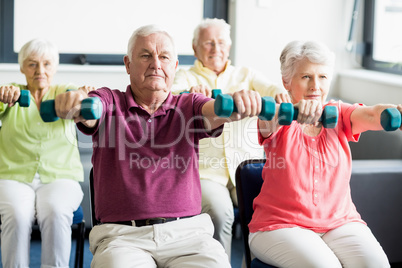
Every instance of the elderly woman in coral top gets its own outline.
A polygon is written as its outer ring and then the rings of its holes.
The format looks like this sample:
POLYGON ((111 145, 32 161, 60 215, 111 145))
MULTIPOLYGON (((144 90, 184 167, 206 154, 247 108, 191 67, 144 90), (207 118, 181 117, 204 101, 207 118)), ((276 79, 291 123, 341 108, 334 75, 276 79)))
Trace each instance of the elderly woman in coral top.
POLYGON ((250 231, 249 242, 252 253, 265 263, 279 267, 389 267, 388 259, 382 248, 357 211, 352 201, 349 182, 351 175, 351 154, 348 142, 358 140, 361 133, 368 130, 381 130, 380 115, 383 110, 390 107, 396 107, 402 112, 402 106, 384 104, 371 106, 338 102, 325 103, 330 87, 335 55, 323 45, 315 42, 303 42, 295 41, 288 44, 283 50, 280 58, 283 83, 289 94, 293 103, 299 110, 298 118, 288 126, 279 126, 277 117, 271 121, 259 121, 259 141, 264 147, 267 156, 275 157, 280 165, 273 166, 267 161, 262 174, 264 181, 261 192, 254 201, 254 214, 249 226, 250 231), (337 127, 332 129, 323 127, 319 121, 323 108, 327 105, 337 106, 339 114, 337 127))

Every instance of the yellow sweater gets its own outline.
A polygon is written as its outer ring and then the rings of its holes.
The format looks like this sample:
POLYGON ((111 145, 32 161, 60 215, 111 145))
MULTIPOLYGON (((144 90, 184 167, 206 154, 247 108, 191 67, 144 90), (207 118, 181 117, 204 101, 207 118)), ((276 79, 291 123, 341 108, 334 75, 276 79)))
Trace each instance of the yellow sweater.
MULTIPOLYGON (((225 124, 224 130, 221 136, 217 138, 209 138, 200 140, 199 159, 200 178, 205 179, 212 180, 226 186, 230 177, 234 186, 235 184, 235 172, 238 165, 244 160, 264 157, 262 147, 258 144, 257 133, 257 116, 232 123, 225 124)), ((203 66, 201 62, 196 60, 193 67, 186 69, 179 69, 176 74, 172 90, 173 93, 177 94, 194 86, 201 84, 206 85, 211 89, 221 89, 223 93, 233 93, 242 89, 258 91, 261 96, 269 96, 273 97, 277 94, 286 91, 271 82, 259 73, 249 68, 243 67, 234 67, 228 62, 223 72, 218 75, 211 70, 203 66)))

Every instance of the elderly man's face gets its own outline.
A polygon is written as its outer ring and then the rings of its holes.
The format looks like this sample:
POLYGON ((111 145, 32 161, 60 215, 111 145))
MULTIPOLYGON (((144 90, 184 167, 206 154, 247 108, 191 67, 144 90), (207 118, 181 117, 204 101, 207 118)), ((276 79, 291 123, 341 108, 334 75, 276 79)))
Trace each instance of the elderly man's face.
POLYGON ((138 37, 132 51, 131 62, 127 56, 124 59, 127 73, 130 74, 131 85, 133 90, 169 91, 173 82, 175 73, 179 62, 175 56, 172 42, 164 33, 156 33, 143 37, 138 37))
POLYGON ((215 26, 211 26, 204 29, 201 29, 197 45, 193 47, 196 56, 198 60, 202 62, 203 66, 208 68, 212 70, 217 74, 221 73, 224 69, 229 58, 230 46, 225 40, 223 34, 223 30, 219 27, 215 26))
POLYGON ((46 89, 50 87, 53 77, 56 72, 56 66, 50 57, 44 56, 30 55, 23 63, 21 71, 25 76, 27 81, 28 88, 34 90, 39 89, 46 89))

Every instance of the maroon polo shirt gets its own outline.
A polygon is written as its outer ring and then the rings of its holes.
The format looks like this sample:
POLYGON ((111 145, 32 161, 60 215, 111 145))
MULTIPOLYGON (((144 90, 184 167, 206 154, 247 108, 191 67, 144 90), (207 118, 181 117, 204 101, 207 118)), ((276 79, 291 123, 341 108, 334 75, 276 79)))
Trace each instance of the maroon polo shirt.
POLYGON ((155 113, 151 115, 135 102, 130 85, 125 92, 103 88, 88 93, 92 97, 100 97, 103 107, 103 112, 97 127, 93 129, 88 129, 82 124, 78 124, 78 128, 85 134, 92 135, 93 147, 92 165, 93 163, 96 212, 97 218, 102 222, 112 222, 144 219, 158 217, 179 217, 199 214, 201 210, 201 192, 198 168, 198 141, 206 137, 219 136, 222 131, 222 126, 211 133, 205 131, 202 118, 202 106, 211 99, 199 94, 190 94, 174 95, 170 93, 164 103, 155 113))

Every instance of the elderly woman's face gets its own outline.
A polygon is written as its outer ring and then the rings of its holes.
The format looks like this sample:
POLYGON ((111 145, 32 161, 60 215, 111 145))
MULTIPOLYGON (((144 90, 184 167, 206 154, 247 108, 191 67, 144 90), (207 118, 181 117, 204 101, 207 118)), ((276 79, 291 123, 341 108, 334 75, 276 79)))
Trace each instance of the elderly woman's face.
POLYGON ((23 63, 21 70, 21 72, 25 75, 29 89, 46 89, 50 87, 51 83, 53 77, 56 72, 56 66, 53 61, 50 57, 33 55, 30 55, 23 63))
POLYGON ((310 62, 308 59, 304 59, 296 64, 293 77, 287 84, 284 80, 284 86, 288 91, 293 103, 297 103, 303 99, 317 100, 324 103, 328 95, 330 87, 332 76, 332 68, 329 66, 310 62))
POLYGON ((204 67, 208 68, 218 74, 223 71, 229 58, 230 46, 225 40, 223 31, 220 27, 214 26, 210 26, 200 30, 199 37, 197 45, 193 47, 196 56, 199 61, 201 61, 204 67))

